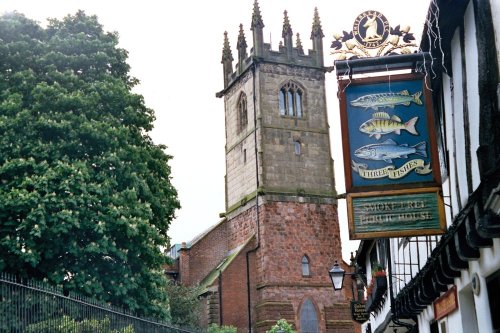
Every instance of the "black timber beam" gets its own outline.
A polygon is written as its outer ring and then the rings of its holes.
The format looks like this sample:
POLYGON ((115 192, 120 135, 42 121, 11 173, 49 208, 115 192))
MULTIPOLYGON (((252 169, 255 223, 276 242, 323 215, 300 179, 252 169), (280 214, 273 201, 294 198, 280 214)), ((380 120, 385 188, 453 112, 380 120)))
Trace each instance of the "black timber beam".
POLYGON ((432 281, 432 274, 426 274, 423 279, 422 282, 422 292, 424 296, 433 300, 437 298, 440 294, 438 289, 436 289, 432 281))
POLYGON ((500 237, 500 216, 499 216, 490 210, 487 210, 483 216, 479 220, 477 226, 477 230, 480 236, 485 237, 496 238, 500 237))
POLYGON ((482 237, 478 232, 476 228, 476 220, 475 215, 473 209, 468 215, 464 221, 466 229, 466 234, 467 242, 473 247, 477 248, 492 247, 493 243, 492 239, 488 237, 482 237))
POLYGON ((469 266, 467 261, 460 259, 456 250, 455 245, 452 238, 452 240, 445 247, 445 249, 447 256, 448 261, 450 266, 453 270, 457 270, 468 269, 469 266))
POLYGON ((461 272, 460 270, 456 270, 450 267, 447 254, 443 251, 442 251, 439 256, 439 260, 440 266, 443 272, 447 277, 452 278, 460 277, 461 276, 461 272))
POLYGON ((432 278, 432 282, 436 291, 437 290, 440 292, 438 293, 444 292, 448 290, 448 288, 447 284, 444 284, 439 281, 438 280, 436 275, 433 275, 432 278))
POLYGON ((445 275, 443 271, 443 270, 438 267, 435 272, 435 277, 439 283, 446 286, 454 283, 454 278, 451 278, 445 275))
POLYGON ((454 236, 454 241, 457 252, 459 258, 465 261, 475 260, 480 257, 480 253, 478 249, 470 246, 470 245, 467 241, 467 233, 465 223, 461 222, 458 226, 457 231, 454 236))

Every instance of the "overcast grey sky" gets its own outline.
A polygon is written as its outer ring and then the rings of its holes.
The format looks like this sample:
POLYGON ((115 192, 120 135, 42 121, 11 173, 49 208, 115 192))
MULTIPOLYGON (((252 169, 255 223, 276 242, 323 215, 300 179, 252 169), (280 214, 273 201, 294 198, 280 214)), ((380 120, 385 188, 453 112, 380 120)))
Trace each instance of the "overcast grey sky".
MULTIPOLYGON (((224 211, 225 140, 223 100, 215 98, 215 93, 223 89, 223 81, 221 60, 224 31, 228 32, 229 40, 235 59, 238 55, 235 48, 240 22, 243 26, 249 48, 252 40, 250 25, 254 0, 195 0, 173 1, 149 0, 136 1, 120 0, 0 0, 0 13, 15 10, 45 25, 48 17, 61 18, 82 8, 87 14, 96 15, 106 31, 118 31, 120 38, 120 46, 128 51, 131 74, 142 82, 135 91, 144 96, 146 105, 155 110, 157 120, 151 135, 156 144, 164 144, 168 147, 166 152, 171 155, 172 182, 178 191, 182 207, 170 228, 169 233, 173 243, 191 240, 196 235, 219 221, 219 213, 224 211)), ((357 15, 367 10, 376 10, 384 14, 391 26, 409 25, 419 41, 430 0, 353 0, 347 1, 321 0, 260 0, 259 4, 264 23, 264 39, 276 51, 281 37, 284 10, 288 10, 288 15, 294 34, 300 33, 303 46, 306 51, 312 47, 310 37, 314 8, 318 8, 324 34, 325 66, 333 65, 333 56, 329 55, 333 34, 351 30, 357 15)), ((327 74, 327 104, 338 193, 344 193, 343 167, 335 73, 327 74)), ((349 241, 347 230, 346 200, 339 200, 339 214, 344 260, 348 261, 350 251, 357 249, 358 241, 349 241)))

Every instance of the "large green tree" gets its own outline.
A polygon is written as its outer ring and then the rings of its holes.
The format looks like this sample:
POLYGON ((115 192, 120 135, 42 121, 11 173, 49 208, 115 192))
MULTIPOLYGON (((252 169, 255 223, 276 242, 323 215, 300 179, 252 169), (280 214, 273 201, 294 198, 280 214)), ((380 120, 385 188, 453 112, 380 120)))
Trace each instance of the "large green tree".
POLYGON ((80 11, 61 20, 50 19, 46 28, 18 13, 7 14, 0 17, 0 269, 26 277, 42 278, 56 284, 62 284, 68 290, 85 294, 144 315, 168 318, 168 304, 164 291, 165 279, 161 269, 165 259, 160 248, 168 245, 167 229, 179 205, 176 191, 170 181, 169 156, 162 145, 155 145, 147 134, 153 127, 154 111, 146 107, 142 96, 131 91, 138 81, 130 76, 126 50, 118 47, 118 33, 105 32, 97 18, 80 11))

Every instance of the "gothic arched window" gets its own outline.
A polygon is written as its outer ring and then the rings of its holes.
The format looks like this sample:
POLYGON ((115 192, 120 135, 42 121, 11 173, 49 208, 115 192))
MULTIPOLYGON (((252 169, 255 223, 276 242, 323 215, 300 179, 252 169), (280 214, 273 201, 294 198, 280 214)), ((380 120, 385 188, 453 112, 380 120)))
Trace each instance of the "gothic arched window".
POLYGON ((319 332, 318 318, 316 310, 314 305, 312 301, 308 298, 303 303, 301 307, 300 314, 300 331, 303 333, 315 333, 319 332))
POLYGON ((302 258, 301 265, 302 263, 302 276, 310 276, 309 262, 309 258, 305 254, 302 258))
POLYGON ((246 95, 242 92, 239 97, 237 106, 238 112, 238 125, 237 123, 238 128, 238 132, 241 132, 247 126, 248 122, 247 101, 246 95))
POLYGON ((279 109, 280 115, 301 118, 303 117, 303 90, 296 84, 292 82, 288 82, 282 86, 279 92, 278 99, 279 109))

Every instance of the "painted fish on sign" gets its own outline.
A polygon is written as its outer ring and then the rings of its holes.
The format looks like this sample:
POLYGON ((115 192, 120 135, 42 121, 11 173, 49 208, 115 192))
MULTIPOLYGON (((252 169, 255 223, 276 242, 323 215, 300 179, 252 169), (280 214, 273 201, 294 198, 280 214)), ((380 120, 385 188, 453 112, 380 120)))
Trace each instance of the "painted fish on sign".
POLYGON ((389 139, 379 144, 372 144, 364 146, 358 149, 354 153, 356 157, 371 160, 382 160, 388 163, 393 163, 392 159, 401 158, 408 158, 408 155, 412 154, 416 154, 427 158, 427 145, 425 141, 419 143, 413 146, 408 146, 408 144, 404 144, 398 145, 393 139, 389 139))
POLYGON ((381 93, 365 95, 358 98, 349 103, 353 106, 360 107, 364 107, 366 110, 370 108, 374 110, 385 107, 393 108, 397 105, 409 106, 412 102, 418 105, 423 105, 420 97, 422 94, 422 90, 414 94, 410 94, 408 90, 403 90, 397 93, 381 93))
POLYGON ((415 125, 419 117, 412 117, 408 122, 403 122, 399 117, 395 115, 391 116, 385 112, 377 112, 373 114, 372 119, 365 122, 360 126, 359 130, 364 133, 369 134, 370 137, 374 136, 377 140, 381 138, 382 135, 392 133, 399 135, 401 134, 401 130, 405 130, 414 135, 418 135, 415 125))

